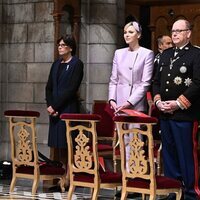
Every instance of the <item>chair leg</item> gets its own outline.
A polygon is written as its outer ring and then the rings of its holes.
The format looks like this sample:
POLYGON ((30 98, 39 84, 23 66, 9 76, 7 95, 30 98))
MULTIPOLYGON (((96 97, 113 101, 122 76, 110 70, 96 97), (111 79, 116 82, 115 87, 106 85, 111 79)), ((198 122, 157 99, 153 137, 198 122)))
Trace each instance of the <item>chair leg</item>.
POLYGON ((99 187, 95 187, 97 188, 94 188, 92 195, 92 200, 97 200, 98 199, 99 187))
MULTIPOLYGON (((69 169, 68 167, 67 172, 65 178, 65 186, 69 186, 70 184, 70 178, 69 169)), ((66 168, 67 168, 67 167, 66 166, 66 168)))
POLYGON ((182 195, 182 190, 180 188, 179 192, 176 193, 176 200, 180 200, 182 195))
POLYGON ((142 200, 146 200, 146 195, 142 193, 142 200))
POLYGON ((71 200, 72 198, 73 193, 75 189, 75 186, 74 185, 70 185, 68 193, 68 200, 71 200))
POLYGON ((35 179, 34 179, 32 187, 32 195, 35 195, 38 187, 39 182, 39 178, 35 179))
POLYGON ((156 196, 152 195, 154 196, 150 195, 149 200, 155 200, 156 198, 156 196))
POLYGON ((127 191, 122 189, 121 200, 126 200, 127 198, 128 193, 126 192, 127 191))
POLYGON ((65 192, 65 188, 66 178, 65 176, 61 178, 60 179, 59 184, 62 192, 65 192))
POLYGON ((117 162, 116 157, 117 156, 113 155, 113 166, 114 172, 117 172, 117 162))
POLYGON ((13 175, 12 180, 10 186, 10 192, 13 192, 14 190, 14 189, 16 182, 16 177, 17 176, 13 175))

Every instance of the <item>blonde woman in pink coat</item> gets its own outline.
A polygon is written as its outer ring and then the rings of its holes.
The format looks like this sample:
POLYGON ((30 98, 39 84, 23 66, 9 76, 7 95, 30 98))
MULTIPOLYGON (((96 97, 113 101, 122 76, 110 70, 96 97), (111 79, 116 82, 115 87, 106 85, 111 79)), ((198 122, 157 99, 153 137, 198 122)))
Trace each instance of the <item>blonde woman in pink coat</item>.
MULTIPOLYGON (((113 61, 112 72, 110 79, 109 88, 109 102, 111 106, 117 114, 121 110, 126 108, 144 112, 147 110, 146 93, 149 88, 151 81, 153 71, 154 55, 153 51, 143 47, 139 46, 139 40, 141 36, 141 28, 138 22, 130 22, 124 26, 124 39, 128 47, 116 50, 113 61)), ((127 160, 129 153, 128 146, 126 150, 127 160)), ((128 144, 131 138, 126 138, 127 144, 128 144)))

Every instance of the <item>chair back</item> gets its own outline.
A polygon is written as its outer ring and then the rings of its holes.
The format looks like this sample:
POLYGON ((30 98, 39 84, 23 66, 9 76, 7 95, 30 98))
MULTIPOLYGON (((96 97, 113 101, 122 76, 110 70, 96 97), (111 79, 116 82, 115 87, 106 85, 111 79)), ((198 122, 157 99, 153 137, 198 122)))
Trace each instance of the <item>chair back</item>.
POLYGON ((114 111, 111 107, 107 101, 99 100, 95 100, 93 106, 93 114, 97 114, 101 116, 101 121, 97 124, 96 129, 97 129, 97 133, 98 137, 113 137, 114 135, 115 125, 113 119, 114 115, 114 111))
MULTIPOLYGON (((154 143, 153 142, 152 129, 152 125, 157 123, 157 119, 150 117, 142 118, 144 117, 126 116, 116 116, 114 118, 120 137, 121 162, 121 168, 123 180, 122 180, 124 185, 130 179, 144 179, 150 183, 150 190, 155 191, 156 186, 155 177, 154 157, 153 150, 154 143), (131 138, 130 142, 126 145, 125 138, 126 134, 131 138), (128 144, 130 148, 130 155, 127 155, 126 148, 128 144), (143 125, 145 124, 145 130, 138 128, 138 124, 143 125), (127 161, 127 157, 129 158, 127 161)), ((127 185, 128 187, 128 182, 127 185)))
POLYGON ((68 152, 68 160, 70 175, 70 182, 75 180, 73 180, 73 178, 74 174, 79 173, 86 173, 94 175, 96 181, 98 182, 99 178, 98 172, 99 166, 97 146, 97 144, 96 123, 100 121, 101 117, 97 115, 85 114, 62 114, 61 119, 65 121, 66 125, 67 132, 68 152))
POLYGON ((38 164, 38 155, 36 139, 36 132, 35 128, 36 120, 40 115, 40 113, 35 111, 31 111, 11 110, 7 110, 9 111, 5 111, 4 115, 9 118, 9 123, 11 147, 11 156, 13 164, 13 167, 20 166, 37 166, 38 164))

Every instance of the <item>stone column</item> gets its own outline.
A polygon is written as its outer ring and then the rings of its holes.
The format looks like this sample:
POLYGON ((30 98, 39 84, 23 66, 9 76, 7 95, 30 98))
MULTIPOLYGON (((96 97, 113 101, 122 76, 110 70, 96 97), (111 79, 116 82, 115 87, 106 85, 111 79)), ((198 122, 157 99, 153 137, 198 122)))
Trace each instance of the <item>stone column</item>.
POLYGON ((91 106, 94 100, 107 100, 108 92, 108 85, 111 72, 113 55, 114 55, 114 52, 118 46, 119 37, 118 36, 121 31, 119 32, 124 19, 123 15, 124 9, 123 1, 113 0, 88 0, 82 4, 82 23, 80 39, 80 58, 84 61, 85 65, 85 84, 82 85, 82 87, 86 87, 82 90, 82 95, 86 102, 86 106, 89 111, 91 111, 91 106))

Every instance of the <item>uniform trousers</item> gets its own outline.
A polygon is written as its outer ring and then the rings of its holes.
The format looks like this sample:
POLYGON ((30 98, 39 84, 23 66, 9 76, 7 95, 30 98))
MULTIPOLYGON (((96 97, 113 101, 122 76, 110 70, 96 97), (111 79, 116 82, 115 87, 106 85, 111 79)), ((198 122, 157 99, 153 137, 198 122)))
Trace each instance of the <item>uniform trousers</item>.
POLYGON ((161 134, 162 143, 163 147, 162 152, 163 152, 164 172, 165 176, 166 176, 177 179, 183 182, 184 190, 185 188, 185 193, 194 193, 195 170, 194 168, 193 145, 192 135, 193 127, 193 122, 182 121, 168 120, 161 120, 160 122, 161 134))

